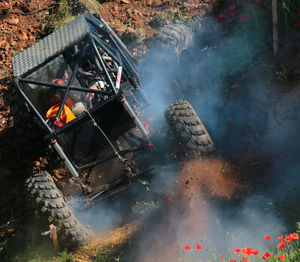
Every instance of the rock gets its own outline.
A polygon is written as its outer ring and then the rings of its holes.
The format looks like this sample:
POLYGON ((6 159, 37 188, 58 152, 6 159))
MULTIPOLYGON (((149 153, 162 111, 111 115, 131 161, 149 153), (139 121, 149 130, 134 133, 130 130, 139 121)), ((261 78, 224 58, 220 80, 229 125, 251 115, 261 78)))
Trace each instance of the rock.
POLYGON ((152 0, 147 0, 146 3, 147 6, 151 6, 152 4, 152 0))
POLYGON ((5 124, 6 121, 5 118, 1 118, 0 120, 0 124, 5 124))
POLYGON ((59 170, 55 169, 54 168, 53 173, 56 178, 56 179, 60 180, 64 177, 63 176, 62 174, 61 176, 59 170))
POLYGON ((121 3, 125 4, 129 4, 130 3, 129 0, 121 0, 121 3))
POLYGON ((11 24, 16 25, 19 23, 19 19, 16 17, 14 17, 9 19, 8 18, 7 23, 11 24))
POLYGON ((8 9, 0 9, 0 16, 3 16, 7 14, 8 13, 8 9))
POLYGON ((23 40, 27 40, 28 38, 27 34, 23 31, 19 31, 17 35, 18 39, 22 41, 23 40))
POLYGON ((133 12, 132 9, 128 8, 126 8, 126 12, 129 16, 130 17, 131 17, 133 12))
POLYGON ((3 48, 4 48, 5 44, 6 44, 6 40, 0 40, 0 47, 3 48))
POLYGON ((135 16, 142 16, 141 12, 139 10, 135 9, 134 8, 133 12, 135 16))
POLYGON ((76 257, 75 262, 85 262, 86 260, 84 258, 84 260, 80 258, 77 258, 76 257))
POLYGON ((160 0, 154 0, 152 1, 153 5, 153 6, 158 7, 162 6, 162 1, 160 0))

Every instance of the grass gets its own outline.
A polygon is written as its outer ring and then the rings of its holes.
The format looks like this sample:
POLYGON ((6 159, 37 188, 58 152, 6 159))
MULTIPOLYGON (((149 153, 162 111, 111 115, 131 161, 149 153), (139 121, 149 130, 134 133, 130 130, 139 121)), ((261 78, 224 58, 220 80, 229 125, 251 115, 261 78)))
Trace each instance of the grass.
POLYGON ((280 8, 283 12, 289 24, 293 26, 295 23, 300 22, 300 18, 299 14, 300 8, 300 2, 297 0, 285 0, 287 1, 282 1, 281 4, 280 8))
POLYGON ((98 252, 95 259, 94 258, 93 262, 119 262, 124 261, 127 255, 127 253, 125 249, 117 249, 113 247, 106 247, 98 251, 98 252))
POLYGON ((247 66, 253 59, 257 54, 263 50, 271 39, 271 32, 268 28, 266 21, 266 16, 270 18, 270 15, 258 10, 251 9, 246 12, 247 19, 236 26, 235 30, 231 36, 220 50, 220 57, 223 57, 223 66, 222 75, 226 77, 234 74, 238 72, 247 66))
POLYGON ((46 35, 54 31, 59 28, 63 25, 70 22, 76 18, 73 14, 72 5, 71 7, 72 1, 64 0, 60 0, 57 5, 52 8, 52 12, 49 16, 48 22, 44 27, 42 34, 46 35))
MULTIPOLYGON (((294 221, 298 220, 300 216, 300 190, 299 188, 295 188, 293 189, 288 191, 283 197, 272 202, 269 202, 267 207, 265 209, 266 212, 272 213, 284 220, 287 225, 293 225, 294 221)), ((298 224, 297 225, 297 230, 300 230, 300 223, 298 224)))
POLYGON ((49 257, 51 258, 46 258, 38 256, 27 261, 30 262, 72 262, 76 259, 74 254, 70 253, 68 253, 65 249, 63 252, 59 252, 57 256, 49 257))
POLYGON ((172 10, 162 12, 162 14, 158 16, 157 21, 159 25, 159 26, 163 26, 168 21, 173 22, 179 24, 184 24, 189 25, 193 23, 193 21, 190 17, 186 16, 184 11, 178 9, 174 10, 176 11, 172 10))
MULTIPOLYGON (((283 261, 292 262, 296 262, 300 261, 300 243, 299 239, 300 229, 300 221, 297 224, 297 232, 299 233, 294 232, 293 234, 286 235, 283 240, 275 239, 272 240, 277 242, 277 247, 275 251, 274 248, 268 248, 260 253, 259 251, 250 247, 238 248, 233 250, 229 250, 231 255, 226 256, 216 250, 209 250, 211 259, 205 261, 223 261, 236 262, 240 261, 247 262, 258 262, 267 261, 274 262, 283 261), (285 246, 280 249, 278 245, 283 242, 285 246), (294 236, 292 239, 292 235, 294 236)), ((202 249, 202 245, 200 250, 196 250, 198 249, 185 244, 184 251, 180 257, 182 262, 205 262, 203 260, 199 259, 199 255, 195 255, 196 253, 201 255, 202 249)), ((265 235, 266 241, 272 241, 266 238, 269 237, 265 235)), ((205 245, 205 243, 202 244, 205 245)))

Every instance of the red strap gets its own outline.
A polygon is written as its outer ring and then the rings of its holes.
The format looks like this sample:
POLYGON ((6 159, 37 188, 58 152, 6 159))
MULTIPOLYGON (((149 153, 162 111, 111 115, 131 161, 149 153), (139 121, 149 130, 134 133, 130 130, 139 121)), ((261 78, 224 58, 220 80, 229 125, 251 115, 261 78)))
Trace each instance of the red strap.
POLYGON ((62 127, 64 125, 58 120, 56 119, 52 122, 58 127, 62 127))

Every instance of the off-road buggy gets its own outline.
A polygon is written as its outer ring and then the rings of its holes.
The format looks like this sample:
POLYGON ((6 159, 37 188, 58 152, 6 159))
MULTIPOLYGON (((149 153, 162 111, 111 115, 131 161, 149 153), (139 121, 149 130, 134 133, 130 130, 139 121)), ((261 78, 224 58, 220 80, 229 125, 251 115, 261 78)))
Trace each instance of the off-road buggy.
MULTIPOLYGON (((87 205, 91 205, 125 189, 137 176, 147 173, 152 168, 171 158, 153 139, 153 135, 149 131, 147 122, 143 117, 149 103, 139 84, 139 76, 134 59, 125 46, 101 16, 88 14, 80 16, 14 57, 13 61, 14 83, 25 107, 15 109, 19 116, 25 118, 24 110, 32 113, 31 122, 37 122, 44 131, 46 138, 64 162, 68 170, 76 180, 81 189, 81 193, 87 205), (96 175, 100 173, 105 176, 96 175)), ((66 244, 82 244, 90 239, 89 231, 76 218, 58 185, 54 181, 52 176, 46 171, 39 171, 26 180, 27 190, 51 223, 56 225, 61 239, 66 244)), ((214 146, 206 130, 191 105, 186 100, 180 100, 173 103, 166 109, 165 114, 171 132, 180 146, 180 152, 207 155, 214 151, 214 146)), ((16 100, 14 104, 20 106, 20 100, 16 100)), ((36 132, 35 128, 26 132, 36 132)))

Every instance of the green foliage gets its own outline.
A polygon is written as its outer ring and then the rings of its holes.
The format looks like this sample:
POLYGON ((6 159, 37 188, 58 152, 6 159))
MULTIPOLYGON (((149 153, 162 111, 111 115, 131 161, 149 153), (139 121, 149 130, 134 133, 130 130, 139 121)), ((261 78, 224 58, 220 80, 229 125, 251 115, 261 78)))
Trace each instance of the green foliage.
POLYGON ((158 204, 153 201, 149 201, 143 200, 145 201, 137 201, 135 205, 131 208, 134 213, 138 215, 143 215, 148 214, 155 209, 157 209, 159 208, 158 204))
POLYGON ((172 10, 166 11, 162 13, 162 14, 158 16, 157 21, 161 27, 163 25, 168 21, 174 22, 178 24, 182 24, 191 25, 193 20, 190 17, 186 16, 184 12, 178 9, 174 10, 176 11, 172 10))
POLYGON ((52 9, 52 13, 49 17, 49 21, 47 25, 45 27, 43 31, 44 34, 49 34, 63 25, 75 19, 75 16, 73 16, 72 11, 71 2, 67 0, 60 0, 57 6, 52 9))
POLYGON ((65 250, 63 251, 58 253, 57 255, 53 256, 42 256, 35 254, 36 255, 31 254, 34 252, 29 252, 28 255, 24 254, 23 256, 16 260, 17 261, 37 262, 71 262, 75 261, 75 256, 74 254, 70 252, 70 253, 65 250))
MULTIPOLYGON (((297 220, 299 219, 300 215, 300 189, 298 188, 294 188, 286 193, 282 198, 278 199, 275 201, 268 203, 268 207, 265 209, 267 212, 274 213, 278 216, 285 220, 286 224, 292 227, 297 220)), ((297 223, 297 229, 300 230, 300 222, 299 225, 297 223)))
POLYGON ((118 250, 115 248, 111 247, 107 247, 102 249, 97 253, 97 254, 95 259, 92 261, 97 262, 123 262, 126 256, 126 252, 123 250, 118 250))
POLYGON ((281 2, 281 8, 288 22, 292 25, 297 22, 300 22, 300 19, 298 13, 300 9, 300 1, 298 0, 286 0, 281 2))
POLYGON ((146 190, 149 191, 150 191, 150 183, 148 181, 140 179, 138 179, 138 182, 145 186, 146 190))
POLYGON ((271 38, 271 32, 268 27, 267 21, 271 14, 268 14, 259 10, 249 9, 247 15, 247 19, 236 25, 235 30, 230 38, 226 42, 224 46, 220 50, 220 56, 218 56, 223 58, 222 64, 223 66, 222 75, 225 76, 232 75, 238 72, 247 66, 257 54, 263 50, 268 42, 271 38))
POLYGON ((280 65, 280 68, 277 72, 276 70, 276 74, 281 80, 285 81, 288 81, 289 77, 288 70, 284 65, 280 65))

